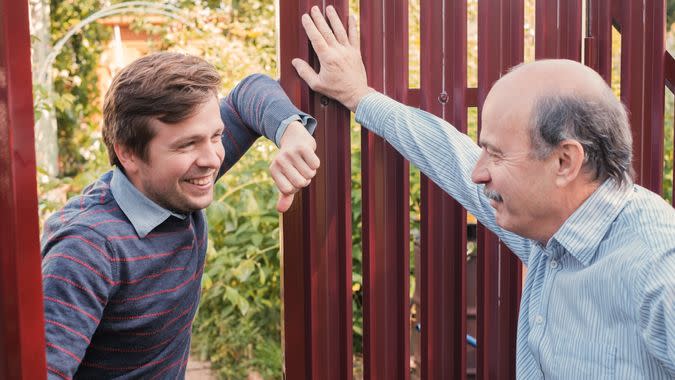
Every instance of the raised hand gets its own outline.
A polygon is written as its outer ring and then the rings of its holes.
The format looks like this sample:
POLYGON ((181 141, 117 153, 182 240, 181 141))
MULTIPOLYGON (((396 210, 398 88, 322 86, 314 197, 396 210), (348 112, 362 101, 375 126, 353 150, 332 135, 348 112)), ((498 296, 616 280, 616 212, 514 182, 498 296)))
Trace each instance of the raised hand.
POLYGON ((365 68, 361 56, 356 20, 353 16, 349 16, 349 32, 347 33, 336 11, 333 6, 328 6, 325 11, 331 26, 330 28, 318 7, 314 6, 310 11, 311 16, 305 13, 302 17, 302 24, 320 62, 320 70, 317 74, 306 61, 298 58, 293 59, 292 63, 299 75, 309 86, 313 90, 335 99, 354 112, 362 97, 375 90, 368 87, 365 68))

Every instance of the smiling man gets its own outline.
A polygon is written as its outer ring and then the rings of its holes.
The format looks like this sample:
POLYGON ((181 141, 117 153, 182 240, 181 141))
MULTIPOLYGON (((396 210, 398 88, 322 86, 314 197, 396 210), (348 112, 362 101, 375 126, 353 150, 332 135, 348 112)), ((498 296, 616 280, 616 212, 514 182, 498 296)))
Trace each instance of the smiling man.
POLYGON ((278 208, 282 212, 289 208, 294 193, 310 183, 319 165, 312 135, 317 121, 293 107, 275 80, 259 75, 246 77, 220 104, 216 98, 221 79, 212 65, 197 57, 176 53, 158 53, 137 60, 116 75, 105 98, 103 135, 113 167, 47 220, 42 237, 42 265, 49 378, 142 379, 183 378, 190 347, 191 325, 198 305, 207 241, 206 219, 203 211, 213 200, 215 181, 232 166, 261 134, 276 142, 280 151, 271 166, 272 175, 281 192, 278 208))
POLYGON ((297 71, 312 89, 334 98, 356 113, 356 121, 386 140, 507 244, 528 268, 519 314, 517 348, 517 378, 524 379, 675 379, 675 210, 657 195, 631 182, 632 141, 626 110, 598 74, 577 62, 562 60, 541 61, 514 68, 493 86, 482 108, 482 127, 478 145, 445 121, 420 110, 402 105, 368 87, 354 17, 350 18, 348 33, 333 8, 326 9, 331 28, 316 6, 301 21, 322 65, 318 74, 300 58, 292 61, 297 71))

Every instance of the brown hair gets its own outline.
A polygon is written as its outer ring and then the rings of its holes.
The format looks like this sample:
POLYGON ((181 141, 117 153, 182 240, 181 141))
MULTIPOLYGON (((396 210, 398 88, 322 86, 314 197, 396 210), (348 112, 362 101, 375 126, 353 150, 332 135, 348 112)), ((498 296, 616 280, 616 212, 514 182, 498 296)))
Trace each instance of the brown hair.
POLYGON ((147 160, 147 146, 155 134, 150 124, 153 119, 170 124, 177 123, 190 117, 198 106, 206 102, 213 96, 217 96, 217 90, 220 84, 220 76, 212 65, 200 58, 180 53, 168 52, 162 52, 149 55, 136 60, 122 70, 114 77, 105 97, 103 109, 104 123, 102 132, 111 164, 123 169, 114 149, 114 144, 119 144, 130 149, 143 160, 147 160))

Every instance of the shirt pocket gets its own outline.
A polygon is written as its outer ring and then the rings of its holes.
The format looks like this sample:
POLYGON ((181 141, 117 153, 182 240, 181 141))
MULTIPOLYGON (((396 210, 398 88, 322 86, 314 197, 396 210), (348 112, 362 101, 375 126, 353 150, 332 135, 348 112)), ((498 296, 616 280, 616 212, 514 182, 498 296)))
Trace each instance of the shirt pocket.
POLYGON ((570 379, 609 380, 615 378, 615 372, 617 351, 616 346, 606 342, 588 341, 566 341, 562 338, 563 342, 557 342, 555 352, 554 379, 570 379))

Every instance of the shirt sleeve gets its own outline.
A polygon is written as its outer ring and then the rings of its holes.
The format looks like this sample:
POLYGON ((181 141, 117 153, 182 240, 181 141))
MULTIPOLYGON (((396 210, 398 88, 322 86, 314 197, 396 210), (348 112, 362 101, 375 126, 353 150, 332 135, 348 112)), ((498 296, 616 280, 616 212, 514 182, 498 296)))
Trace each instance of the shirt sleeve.
POLYGON ((314 118, 298 109, 294 106, 281 87, 278 82, 265 75, 255 74, 243 79, 220 104, 221 117, 225 126, 222 140, 225 150, 225 158, 219 174, 221 175, 232 167, 250 147, 257 138, 263 135, 278 146, 282 136, 289 124, 294 121, 299 121, 306 127, 310 134, 314 133, 317 123, 314 118))
MULTIPOLYGON (((638 290, 639 324, 642 336, 649 351, 675 378, 675 246, 659 255, 649 262, 641 272, 637 286, 638 290)), ((664 230, 664 234, 669 233, 664 230)))
POLYGON ((382 137, 422 172, 472 214, 485 226, 493 232, 527 265, 532 242, 528 239, 504 230, 496 224, 494 213, 488 199, 483 193, 483 185, 477 185, 471 181, 471 172, 479 157, 481 150, 468 136, 460 132, 444 120, 424 111, 401 104, 380 93, 375 92, 365 96, 358 105, 355 120, 376 134, 382 137))
POLYGON ((49 379, 72 378, 84 356, 94 333, 98 326, 115 283, 111 252, 104 237, 86 227, 79 226, 64 227, 59 234, 48 239, 42 253, 42 272, 44 299, 47 360, 48 374, 49 379))

